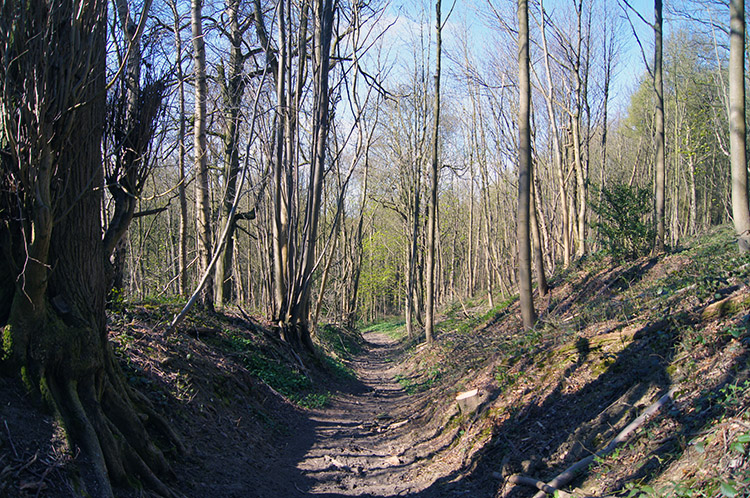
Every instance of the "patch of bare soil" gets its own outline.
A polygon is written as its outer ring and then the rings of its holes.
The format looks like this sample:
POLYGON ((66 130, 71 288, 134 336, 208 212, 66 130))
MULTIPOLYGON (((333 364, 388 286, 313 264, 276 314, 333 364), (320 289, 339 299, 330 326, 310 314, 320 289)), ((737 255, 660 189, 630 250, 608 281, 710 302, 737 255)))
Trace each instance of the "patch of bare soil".
POLYGON ((372 332, 364 335, 364 351, 351 362, 361 384, 354 391, 337 393, 328 407, 310 412, 310 420, 315 423, 313 444, 301 454, 296 464, 304 479, 299 488, 309 494, 319 496, 418 496, 423 497, 474 496, 490 496, 479 494, 466 483, 461 484, 436 481, 456 470, 450 462, 445 462, 445 453, 454 441, 457 429, 444 434, 435 429, 431 412, 422 408, 428 396, 407 393, 395 379, 401 374, 401 367, 393 361, 402 355, 401 344, 383 334, 372 332))

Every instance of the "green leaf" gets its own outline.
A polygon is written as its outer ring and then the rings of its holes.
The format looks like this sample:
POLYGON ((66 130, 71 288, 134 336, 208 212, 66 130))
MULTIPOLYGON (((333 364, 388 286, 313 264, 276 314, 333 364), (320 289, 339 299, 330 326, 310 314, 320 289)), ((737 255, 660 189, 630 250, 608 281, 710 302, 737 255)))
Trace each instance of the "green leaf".
POLYGON ((741 443, 738 441, 734 441, 730 446, 730 450, 731 450, 738 453, 744 454, 746 450, 745 445, 741 443))
POLYGON ((741 434, 737 437, 737 441, 744 444, 750 443, 750 433, 744 433, 746 434, 741 434))
POLYGON ((727 498, 733 498, 737 496, 738 492, 733 485, 728 482, 722 482, 720 486, 720 490, 723 496, 727 498))

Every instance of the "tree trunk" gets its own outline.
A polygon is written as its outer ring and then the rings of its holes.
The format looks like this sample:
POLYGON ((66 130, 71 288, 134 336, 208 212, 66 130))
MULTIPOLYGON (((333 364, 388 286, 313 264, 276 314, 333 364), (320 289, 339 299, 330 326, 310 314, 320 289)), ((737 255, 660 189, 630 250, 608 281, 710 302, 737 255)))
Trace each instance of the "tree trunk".
POLYGON ((313 351, 309 327, 309 311, 313 274, 316 267, 316 244, 318 233, 323 186, 323 172, 325 168, 326 151, 329 127, 329 95, 328 88, 330 61, 330 53, 334 16, 332 0, 319 0, 314 3, 314 64, 313 71, 314 85, 312 133, 313 137, 312 150, 312 160, 310 166, 310 183, 308 188, 303 235, 303 244, 300 250, 301 257, 293 289, 290 311, 290 318, 288 323, 296 337, 294 341, 298 341, 313 351))
POLYGON ((533 244, 534 265, 537 278, 537 286, 540 296, 545 297, 549 291, 549 287, 545 271, 544 257, 540 229, 540 225, 536 207, 537 203, 537 191, 535 187, 536 184, 532 168, 531 174, 532 178, 530 186, 530 193, 531 197, 529 210, 530 214, 531 236, 533 244))
POLYGON ((0 133, 6 140, 1 169, 6 179, 30 186, 26 190, 0 196, 3 210, 11 206, 17 215, 0 228, 0 235, 11 256, 7 264, 12 278, 2 282, 2 307, 10 310, 0 325, 4 326, 0 365, 3 370, 21 374, 30 389, 47 400, 59 414, 74 452, 79 448, 84 492, 92 496, 113 496, 111 483, 127 485, 137 479, 163 496, 171 493, 157 476, 171 473, 167 462, 147 431, 156 428, 179 442, 168 424, 156 414, 147 399, 125 383, 107 339, 105 301, 111 278, 107 249, 117 243, 116 237, 103 241, 100 209, 104 184, 101 140, 104 127, 106 1, 94 1, 78 12, 72 2, 47 3, 3 4, 0 16, 16 23, 0 25, 0 46, 12 67, 0 62, 0 102, 26 102, 12 112, 3 103, 0 133), (22 145, 16 139, 27 137, 22 145))
MULTIPOLYGON (((209 266, 212 252, 212 235, 210 219, 209 174, 207 158, 206 123, 207 100, 206 58, 202 26, 202 0, 192 0, 191 7, 191 21, 193 40, 194 75, 195 83, 194 136, 194 165, 196 173, 196 182, 197 244, 199 268, 199 274, 203 274, 209 266)), ((200 305, 213 312, 214 298, 213 279, 209 278, 204 287, 200 299, 200 305)))
POLYGON ((182 54, 181 21, 175 0, 170 3, 174 17, 173 30, 175 38, 175 63, 177 75, 179 109, 178 146, 178 173, 179 177, 178 184, 179 213, 178 256, 178 279, 179 295, 187 296, 189 286, 187 270, 187 245, 188 213, 186 191, 185 162, 186 149, 185 144, 186 120, 184 78, 182 66, 182 54))
POLYGON ((431 177, 430 198, 428 217, 426 249, 426 286, 425 309, 425 337, 428 344, 433 343, 434 327, 435 283, 435 256, 437 232, 437 215, 439 168, 438 147, 439 143, 440 91, 441 51, 441 31, 442 27, 441 10, 441 0, 436 0, 436 64, 433 115, 433 131, 431 147, 431 168, 430 173, 431 177))
POLYGON ((665 151, 664 110, 663 85, 662 42, 662 29, 663 25, 662 14, 662 0, 654 0, 654 13, 655 17, 654 28, 655 45, 654 50, 654 87, 656 103, 655 136, 655 219, 656 231, 655 252, 660 253, 664 252, 665 242, 665 178, 666 174, 665 151))
POLYGON ((732 214, 740 252, 744 254, 750 252, 750 211, 748 207, 748 192, 746 146, 745 94, 744 80, 745 30, 744 0, 730 0, 730 61, 729 68, 730 106, 730 152, 732 187, 732 214))
POLYGON ((530 60, 529 51, 528 0, 518 0, 519 45, 519 160, 518 207, 518 217, 517 228, 519 263, 519 290, 522 316, 524 327, 528 329, 533 328, 537 319, 533 301, 531 270, 530 216, 531 178, 531 155, 530 122, 529 118, 531 94, 529 71, 530 60))
POLYGON ((240 106, 244 90, 244 86, 242 74, 244 59, 242 52, 242 42, 243 32, 240 28, 238 13, 240 4, 239 0, 227 0, 226 9, 229 20, 229 31, 230 50, 226 78, 223 74, 219 75, 223 98, 225 127, 223 140, 224 144, 224 178, 227 183, 222 204, 221 216, 219 226, 229 225, 230 229, 227 238, 222 257, 218 260, 215 277, 216 287, 216 301, 220 306, 233 301, 233 263, 235 232, 235 219, 230 219, 236 188, 237 176, 239 172, 239 144, 240 106))

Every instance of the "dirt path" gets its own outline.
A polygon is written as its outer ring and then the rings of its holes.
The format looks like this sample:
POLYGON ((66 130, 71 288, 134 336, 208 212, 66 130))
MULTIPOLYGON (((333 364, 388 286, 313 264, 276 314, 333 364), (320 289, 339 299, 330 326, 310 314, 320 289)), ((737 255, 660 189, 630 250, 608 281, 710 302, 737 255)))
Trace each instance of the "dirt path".
POLYGON ((438 485, 435 481, 441 476, 439 459, 434 458, 440 444, 422 430, 426 421, 422 419, 418 407, 420 397, 407 394, 394 379, 399 370, 393 361, 397 354, 397 343, 385 335, 377 333, 369 333, 364 335, 365 349, 355 360, 353 366, 361 383, 350 393, 338 393, 325 409, 311 412, 310 419, 313 424, 313 438, 306 445, 306 451, 300 451, 295 467, 301 472, 304 485, 297 485, 297 489, 309 495, 326 496, 418 496, 422 497, 457 496, 465 494, 452 485, 438 485))

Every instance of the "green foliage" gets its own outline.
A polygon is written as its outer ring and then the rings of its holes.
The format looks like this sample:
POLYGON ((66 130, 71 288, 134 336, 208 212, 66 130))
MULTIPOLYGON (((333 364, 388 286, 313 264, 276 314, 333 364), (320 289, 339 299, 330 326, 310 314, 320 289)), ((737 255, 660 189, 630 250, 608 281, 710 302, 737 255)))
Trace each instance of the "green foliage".
MULTIPOLYGON (((595 213, 600 216, 600 221, 593 224, 598 233, 605 248, 615 258, 628 258, 635 259, 646 254, 650 251, 655 235, 652 217, 652 195, 649 189, 619 183, 611 186, 601 188, 601 201, 592 203, 592 208, 595 213)), ((598 197, 595 186, 593 197, 598 197)))
POLYGON ((302 406, 311 406, 317 403, 313 399, 321 400, 322 398, 308 397, 312 394, 313 384, 310 378, 297 368, 274 358, 270 358, 264 352, 257 350, 255 344, 250 338, 237 334, 230 334, 225 343, 227 349, 237 352, 244 366, 256 377, 291 401, 302 406))
POLYGON ((384 321, 372 324, 363 329, 363 333, 372 332, 376 332, 383 333, 393 339, 399 340, 404 338, 406 335, 405 321, 401 318, 397 319, 384 321))
POLYGON ((323 360, 328 370, 336 377, 340 379, 347 380, 356 380, 356 375, 353 369, 347 366, 344 362, 339 359, 333 358, 329 356, 325 356, 323 360))
POLYGON ((500 392, 503 393, 513 386, 517 381, 520 376, 520 373, 511 373, 507 371, 508 367, 503 365, 498 365, 495 370, 496 370, 494 377, 500 388, 500 392))
POLYGON ((306 408, 313 409, 322 408, 326 406, 330 400, 331 395, 328 391, 324 393, 310 393, 306 394, 300 398, 292 399, 300 406, 306 408))
POLYGON ((4 361, 9 360, 13 352, 13 338, 12 329, 11 325, 6 325, 3 330, 2 338, 2 342, 0 345, 0 361, 4 361))
POLYGON ((326 324, 319 327, 317 333, 317 338, 319 342, 324 349, 331 350, 339 357, 349 359, 362 351, 362 339, 361 335, 358 331, 340 327, 333 324, 326 324))
POLYGON ((366 319, 372 319, 380 313, 392 314, 397 310, 400 303, 399 287, 401 283, 401 262, 400 255, 394 248, 399 242, 384 228, 370 234, 363 242, 363 257, 360 281, 358 310, 360 310, 360 315, 366 319))
POLYGON ((242 357, 243 363, 250 372, 262 380, 271 387, 290 399, 294 398, 312 387, 312 383, 310 379, 296 368, 290 368, 290 366, 274 359, 269 358, 260 352, 250 352, 242 357))

